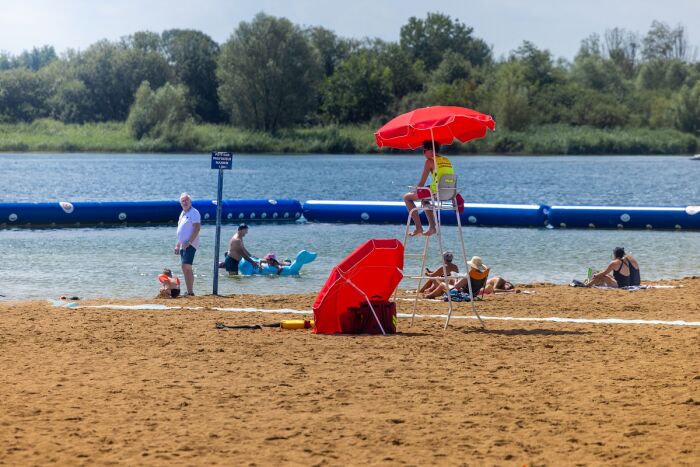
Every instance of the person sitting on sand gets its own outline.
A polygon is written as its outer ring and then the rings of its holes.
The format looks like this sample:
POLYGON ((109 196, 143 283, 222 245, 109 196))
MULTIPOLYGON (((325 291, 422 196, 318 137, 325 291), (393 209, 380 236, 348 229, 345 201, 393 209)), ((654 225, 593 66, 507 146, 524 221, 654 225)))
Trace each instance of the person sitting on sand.
POLYGON ((172 272, 169 268, 165 268, 162 273, 158 277, 159 282, 161 283, 161 287, 159 293, 160 296, 170 298, 177 298, 180 294, 180 282, 178 277, 173 278, 172 272))
POLYGON ((431 209, 425 209, 425 213, 428 220, 429 226, 428 231, 423 231, 422 225, 418 211, 414 202, 423 199, 418 193, 418 189, 422 188, 427 181, 428 174, 432 176, 430 187, 431 193, 437 193, 437 183, 443 175, 454 174, 454 170, 449 159, 438 154, 440 148, 440 144, 434 141, 423 141, 423 152, 425 159, 424 167, 415 192, 406 193, 403 198, 406 206, 410 214, 415 226, 415 230, 408 235, 412 236, 416 236, 420 235, 429 236, 436 233, 434 213, 431 209))
MULTIPOLYGON (((423 293, 427 290, 431 290, 435 288, 437 283, 442 282, 444 283, 444 278, 443 265, 439 265, 434 271, 432 271, 426 267, 426 276, 433 278, 428 280, 419 290, 419 293, 423 293)), ((448 251, 443 254, 444 265, 447 271, 447 276, 458 273, 459 269, 456 264, 453 263, 453 254, 448 251)))
MULTIPOLYGON (((449 288, 458 290, 465 293, 469 293, 469 286, 468 279, 471 283, 471 288, 475 297, 485 285, 490 269, 485 265, 480 257, 474 256, 468 263, 470 268, 468 277, 463 277, 456 281, 452 280, 449 282, 454 282, 449 288)), ((443 282, 438 282, 437 286, 424 292, 424 298, 436 298, 449 291, 443 282)))
POLYGON ((586 284, 587 287, 599 286, 617 288, 636 286, 640 286, 640 272, 639 265, 636 259, 630 255, 627 255, 623 247, 616 247, 613 251, 613 259, 604 271, 594 274, 586 284))

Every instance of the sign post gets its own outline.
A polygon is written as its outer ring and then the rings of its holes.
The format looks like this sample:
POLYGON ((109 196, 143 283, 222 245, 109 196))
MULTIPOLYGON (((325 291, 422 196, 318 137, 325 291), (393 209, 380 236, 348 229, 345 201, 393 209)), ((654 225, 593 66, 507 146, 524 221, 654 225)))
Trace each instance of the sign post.
POLYGON ((218 296, 219 259, 220 245, 220 235, 221 225, 223 180, 223 176, 224 170, 232 170, 232 153, 226 152, 212 152, 211 157, 211 169, 218 169, 218 180, 216 210, 216 222, 215 245, 214 260, 213 283, 213 294, 218 296))

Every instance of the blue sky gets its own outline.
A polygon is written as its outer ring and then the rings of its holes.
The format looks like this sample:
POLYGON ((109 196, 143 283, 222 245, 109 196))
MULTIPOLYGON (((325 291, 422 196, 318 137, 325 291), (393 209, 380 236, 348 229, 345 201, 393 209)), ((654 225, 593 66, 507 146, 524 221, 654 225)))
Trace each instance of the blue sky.
POLYGON ((69 48, 82 49, 101 39, 113 40, 140 30, 159 32, 173 28, 187 28, 201 30, 220 43, 227 39, 241 21, 250 21, 257 12, 284 17, 299 25, 321 25, 345 37, 375 37, 398 42, 400 28, 412 16, 424 18, 427 12, 443 12, 474 28, 474 34, 493 46, 496 56, 505 55, 526 40, 551 51, 555 57, 573 58, 582 39, 595 32, 601 33, 615 26, 645 34, 654 18, 675 26, 682 23, 688 31, 691 44, 700 48, 700 0, 586 0, 494 0, 484 1, 462 0, 350 0, 346 1, 328 0, 199 0, 195 1, 167 0, 0 0, 0 50, 14 54, 45 44, 53 45, 59 53, 69 48))

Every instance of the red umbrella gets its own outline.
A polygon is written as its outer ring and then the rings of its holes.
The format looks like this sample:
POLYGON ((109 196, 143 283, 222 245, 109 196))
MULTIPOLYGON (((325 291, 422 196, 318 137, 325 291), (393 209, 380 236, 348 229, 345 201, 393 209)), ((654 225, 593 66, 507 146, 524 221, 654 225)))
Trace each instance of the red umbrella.
POLYGON ((441 144, 452 144, 455 138, 462 142, 483 137, 489 129, 495 131, 495 122, 491 116, 464 107, 448 106, 435 106, 431 107, 420 108, 396 117, 386 124, 375 133, 376 143, 379 147, 389 147, 399 149, 415 149, 422 146, 424 141, 433 140, 441 144))
POLYGON ((349 308, 356 307, 369 300, 388 301, 402 278, 404 249, 402 243, 395 239, 372 239, 364 243, 333 268, 324 286, 318 295, 313 305, 315 326, 314 333, 343 333, 341 320, 349 308))

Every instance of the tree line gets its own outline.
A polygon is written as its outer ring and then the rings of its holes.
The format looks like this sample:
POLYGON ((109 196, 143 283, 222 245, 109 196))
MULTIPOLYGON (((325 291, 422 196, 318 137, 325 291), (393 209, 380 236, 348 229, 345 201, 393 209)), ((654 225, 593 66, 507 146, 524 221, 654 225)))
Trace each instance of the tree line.
POLYGON ((161 33, 139 32, 116 41, 101 40, 82 51, 69 50, 59 56, 50 45, 14 56, 0 52, 0 123, 30 122, 47 117, 66 123, 126 121, 134 138, 184 138, 187 126, 197 123, 225 124, 274 134, 283 128, 328 125, 372 124, 378 126, 396 114, 426 105, 463 105, 493 115, 499 127, 518 132, 538 125, 559 124, 597 128, 669 128, 700 136, 700 68, 696 48, 689 43, 685 29, 654 21, 646 35, 618 28, 584 38, 573 62, 556 57, 527 40, 506 56, 496 58, 490 46, 461 21, 440 13, 430 13, 424 18, 411 17, 401 28, 398 42, 344 38, 323 27, 302 28, 288 20, 260 13, 249 22, 241 22, 227 41, 220 45, 202 31, 174 29, 161 33))

